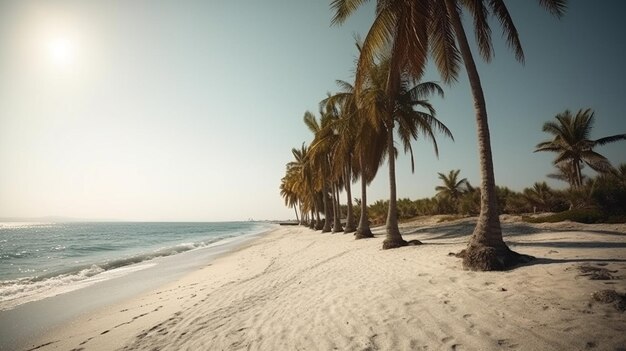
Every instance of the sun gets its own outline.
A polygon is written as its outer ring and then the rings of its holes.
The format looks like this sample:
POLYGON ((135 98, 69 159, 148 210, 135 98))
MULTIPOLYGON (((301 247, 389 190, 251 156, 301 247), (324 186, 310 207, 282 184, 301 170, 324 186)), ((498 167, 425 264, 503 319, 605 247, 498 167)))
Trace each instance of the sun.
POLYGON ((51 40, 48 45, 48 53, 51 61, 54 65, 62 67, 70 66, 74 62, 75 56, 75 47, 73 43, 68 38, 64 37, 58 37, 51 40))

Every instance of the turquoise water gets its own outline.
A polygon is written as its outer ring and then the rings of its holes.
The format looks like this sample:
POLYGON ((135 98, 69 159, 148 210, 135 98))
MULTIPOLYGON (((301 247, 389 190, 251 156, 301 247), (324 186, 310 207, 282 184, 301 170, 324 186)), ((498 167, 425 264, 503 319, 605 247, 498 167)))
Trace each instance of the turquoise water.
POLYGON ((147 262, 157 257, 168 256, 195 249, 199 249, 232 238, 260 233, 269 229, 270 224, 253 222, 193 223, 108 223, 0 223, 0 302, 24 297, 31 293, 37 293, 45 289, 78 283, 112 270, 121 270, 138 263, 147 262))

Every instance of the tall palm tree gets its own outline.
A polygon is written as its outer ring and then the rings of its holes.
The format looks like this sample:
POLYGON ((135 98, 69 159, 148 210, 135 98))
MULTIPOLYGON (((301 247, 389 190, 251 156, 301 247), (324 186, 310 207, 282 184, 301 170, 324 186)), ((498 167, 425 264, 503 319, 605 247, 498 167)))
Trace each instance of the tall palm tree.
POLYGON ((364 117, 363 112, 358 106, 354 87, 349 83, 338 79, 337 83, 340 88, 340 92, 333 94, 321 103, 326 104, 336 104, 341 106, 342 116, 334 122, 332 126, 337 132, 340 140, 337 144, 338 153, 347 158, 345 162, 347 170, 346 179, 346 188, 348 196, 348 209, 345 232, 354 231, 354 224, 352 219, 350 183, 352 178, 360 178, 361 184, 360 217, 356 228, 355 239, 369 238, 373 237, 369 224, 367 205, 367 187, 375 177, 378 170, 385 159, 386 140, 380 129, 373 128, 369 120, 364 117))
MULTIPOLYGON (((492 58, 493 52, 488 18, 492 13, 502 26, 507 42, 514 52, 517 60, 523 62, 524 56, 516 28, 503 0, 377 0, 375 19, 365 39, 357 70, 357 89, 364 78, 363 71, 373 61, 382 48, 392 47, 392 59, 390 79, 390 87, 398 80, 401 73, 407 71, 416 77, 422 77, 430 53, 445 83, 451 83, 457 80, 461 61, 465 67, 473 96, 477 129, 481 179, 481 208, 476 227, 463 255, 463 263, 466 268, 477 270, 501 270, 529 260, 531 256, 521 255, 511 251, 503 241, 496 196, 496 190, 486 104, 480 79, 461 19, 462 6, 472 15, 479 54, 488 62, 492 58)), ((366 0, 333 0, 330 5, 334 11, 333 23, 342 23, 366 0)), ((539 4, 558 17, 563 16, 567 0, 539 0, 539 4)))
POLYGON ((456 170, 451 170, 447 176, 442 173, 438 173, 438 177, 443 181, 443 186, 436 186, 435 189, 438 193, 437 192, 437 196, 442 197, 446 197, 452 199, 455 203, 467 188, 469 184, 466 178, 458 180, 460 171, 459 169, 456 170))
POLYGON ((300 206, 301 218, 305 212, 310 212, 311 216, 311 227, 315 228, 315 214, 318 213, 317 200, 316 202, 317 193, 314 182, 312 169, 307 162, 308 147, 303 143, 300 149, 293 148, 292 153, 294 160, 286 164, 286 174, 281 181, 281 187, 280 185, 281 194, 285 199, 287 205, 289 206, 295 202, 300 206))
POLYGON ((349 90, 330 95, 320 102, 320 106, 327 110, 333 111, 335 117, 328 126, 330 130, 326 135, 334 138, 332 145, 332 156, 334 167, 333 179, 341 183, 346 191, 347 198, 346 205, 347 203, 346 224, 344 233, 354 232, 356 229, 353 209, 351 184, 357 175, 355 172, 355 151, 356 120, 353 116, 357 113, 356 107, 351 90, 351 85, 343 81, 337 80, 338 85, 349 90))
POLYGON ((433 143, 436 155, 438 155, 438 148, 434 133, 438 131, 452 139, 452 135, 445 125, 436 118, 434 107, 425 99, 431 95, 437 93, 443 97, 443 91, 438 84, 431 82, 418 83, 407 71, 400 75, 392 90, 390 84, 392 57, 380 56, 381 60, 370 68, 363 88, 357 96, 366 116, 375 129, 383 130, 385 135, 387 148, 387 160, 389 168, 389 179, 390 189, 388 214, 386 224, 386 237, 383 243, 383 249, 396 248, 408 244, 401 236, 398 225, 398 217, 395 170, 395 160, 397 153, 394 143, 394 134, 396 123, 398 127, 397 133, 405 152, 410 153, 412 171, 414 171, 414 162, 411 142, 417 139, 420 134, 433 143))
POLYGON ((284 198, 286 206, 294 209, 295 215, 297 220, 299 224, 302 224, 298 215, 297 207, 299 206, 299 197, 295 190, 295 180, 294 173, 290 173, 288 172, 286 176, 281 179, 280 190, 280 195, 284 198))
POLYGON ((331 122, 331 118, 330 114, 322 113, 319 122, 313 113, 306 111, 303 118, 305 124, 314 135, 314 139, 311 144, 307 160, 309 164, 314 170, 319 190, 322 192, 323 204, 323 210, 325 217, 324 224, 322 228, 323 233, 332 231, 331 222, 333 218, 331 207, 335 207, 334 202, 329 204, 329 192, 331 191, 329 182, 331 167, 330 157, 331 143, 327 135, 330 129, 326 127, 331 122))
POLYGON ((543 125, 543 131, 554 136, 553 139, 542 142, 537 144, 535 152, 544 151, 554 152, 559 153, 553 162, 555 166, 561 166, 563 170, 567 167, 571 172, 573 176, 571 177, 573 188, 580 188, 583 184, 583 175, 581 171, 583 163, 587 165, 594 170, 601 173, 606 173, 614 170, 607 158, 592 150, 594 147, 621 140, 626 140, 626 134, 618 134, 593 140, 589 138, 595 121, 594 112, 590 109, 580 109, 574 117, 568 109, 555 116, 556 120, 547 122, 543 125))
POLYGON ((337 122, 341 117, 341 111, 337 105, 331 102, 326 98, 320 102, 320 112, 326 122, 322 127, 323 129, 316 134, 315 147, 323 149, 328 161, 328 174, 331 191, 331 196, 333 207, 333 221, 332 232, 335 233, 342 231, 339 192, 345 185, 344 181, 346 168, 349 166, 350 159, 346 149, 341 147, 340 143, 342 136, 338 131, 336 127, 337 122))

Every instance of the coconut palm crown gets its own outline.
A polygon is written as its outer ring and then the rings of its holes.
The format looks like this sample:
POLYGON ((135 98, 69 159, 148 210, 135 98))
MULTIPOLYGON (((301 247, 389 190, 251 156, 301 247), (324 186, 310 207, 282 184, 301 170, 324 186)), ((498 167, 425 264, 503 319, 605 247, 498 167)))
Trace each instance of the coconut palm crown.
POLYGON ((613 168, 608 160, 602 155, 593 150, 594 147, 603 145, 621 140, 626 140, 626 134, 618 134, 593 140, 590 136, 595 120, 594 112, 590 109, 581 109, 574 115, 568 110, 555 116, 556 121, 552 121, 546 122, 543 126, 543 131, 554 136, 553 139, 541 142, 537 144, 535 152, 545 151, 558 153, 553 162, 555 166, 570 170, 571 178, 570 176, 572 188, 579 188, 582 186, 584 177, 581 171, 584 163, 596 171, 602 173, 607 173, 613 171, 613 168))

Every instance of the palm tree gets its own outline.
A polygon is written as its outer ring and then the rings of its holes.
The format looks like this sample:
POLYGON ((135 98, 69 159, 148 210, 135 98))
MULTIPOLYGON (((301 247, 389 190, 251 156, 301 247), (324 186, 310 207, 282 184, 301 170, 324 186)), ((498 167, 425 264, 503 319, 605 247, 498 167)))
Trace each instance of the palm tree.
POLYGON ((279 188, 281 196, 285 199, 285 205, 289 207, 294 209, 295 215, 297 220, 299 224, 302 224, 298 215, 297 209, 299 200, 298 201, 298 196, 294 189, 295 182, 294 180, 293 173, 289 173, 281 179, 281 183, 279 188))
MULTIPOLYGON (((481 180, 481 208, 476 227, 463 255, 463 263, 466 268, 477 270, 502 270, 521 262, 529 261, 530 257, 512 252, 503 241, 496 196, 495 181, 486 106, 480 79, 461 19, 462 6, 468 10, 473 18, 479 53, 487 62, 491 60, 493 53, 488 17, 492 13, 503 27, 504 34, 518 61, 523 62, 524 56, 516 28, 503 0, 476 0, 472 1, 452 0, 431 0, 397 1, 377 0, 376 17, 365 39, 357 70, 357 89, 364 78, 364 71, 383 48, 392 47, 392 61, 389 81, 392 88, 402 73, 407 71, 417 78, 422 76, 430 53, 445 83, 451 83, 457 80, 461 61, 465 67, 473 96, 476 119, 481 180)), ((334 11, 332 23, 343 23, 365 0, 332 0, 331 5, 334 11)), ((540 5, 559 18, 565 10, 567 0, 539 0, 540 5)))
POLYGON ((350 220, 351 210, 350 183, 352 177, 359 178, 361 183, 360 216, 354 239, 372 238, 373 236, 369 225, 367 199, 367 186, 372 182, 385 159, 386 139, 382 130, 373 127, 364 115, 364 111, 358 107, 354 86, 347 82, 338 79, 337 83, 341 91, 331 96, 321 103, 328 104, 336 104, 341 106, 342 113, 341 118, 335 121, 332 127, 337 130, 339 136, 338 149, 340 154, 347 158, 346 163, 348 170, 346 177, 346 188, 348 195, 348 210, 345 233, 350 232, 353 225, 350 220))
POLYGON ((537 208, 541 211, 550 211, 552 205, 553 193, 552 189, 548 186, 546 182, 535 182, 532 188, 527 188, 523 190, 523 195, 526 200, 533 208, 533 212, 535 212, 537 208))
POLYGON ((323 130, 319 131, 316 135, 315 147, 322 148, 328 160, 329 171, 328 175, 331 186, 331 196, 333 207, 333 220, 332 233, 343 231, 341 224, 340 198, 339 193, 345 186, 346 168, 349 168, 350 158, 348 149, 340 143, 342 136, 337 129, 336 126, 341 117, 341 111, 338 105, 331 102, 328 97, 320 102, 320 111, 326 123, 322 126, 323 130))
POLYGON ((607 173, 614 170, 607 158, 592 150, 594 147, 621 140, 626 140, 626 134, 618 134, 594 140, 589 138, 595 119, 594 112, 590 109, 580 109, 574 117, 568 109, 555 116, 556 120, 547 122, 543 126, 543 131, 554 136, 553 139, 542 142, 537 144, 535 152, 544 151, 554 152, 559 153, 553 162, 556 167, 560 166, 562 170, 566 169, 570 171, 573 188, 578 188, 582 186, 583 182, 583 175, 581 171, 584 163, 594 170, 601 173, 607 173))
POLYGON ((329 131, 328 125, 331 121, 331 114, 322 113, 319 123, 313 113, 306 111, 303 118, 305 124, 314 135, 314 139, 310 148, 307 161, 314 170, 319 190, 322 192, 323 204, 323 210, 325 217, 324 224, 322 228, 323 233, 332 231, 331 222, 334 219, 331 211, 331 206, 335 207, 335 203, 329 204, 329 192, 331 191, 329 181, 331 169, 331 164, 329 156, 331 148, 331 144, 327 135, 329 131))
POLYGON ((319 212, 317 204, 317 192, 315 189, 312 169, 307 162, 308 147, 303 143, 300 149, 293 148, 292 153, 294 160, 286 164, 286 175, 282 178, 280 187, 281 195, 285 198, 286 204, 291 207, 294 204, 299 204, 301 216, 303 218, 305 213, 310 212, 311 216, 311 220, 310 224, 311 228, 315 228, 315 215, 319 216, 319 212))
MULTIPOLYGON (((572 163, 560 163, 555 165, 557 172, 548 174, 547 177, 550 178, 563 181, 568 183, 571 188, 575 188, 577 181, 577 171, 573 168, 572 163)), ((582 181, 584 182, 587 176, 582 175, 582 181)), ((581 169, 584 168, 584 164, 580 164, 581 169)))
POLYGON ((399 77, 392 90, 389 83, 392 61, 391 57, 381 56, 381 61, 371 67, 360 94, 357 94, 359 102, 362 106, 365 115, 370 121, 372 129, 383 130, 386 140, 390 190, 388 214, 386 224, 386 237, 383 243, 383 249, 396 248, 407 244, 399 232, 395 169, 395 160, 397 153, 394 143, 394 131, 397 123, 397 133, 405 152, 410 153, 412 171, 414 171, 413 151, 411 142, 417 139, 420 134, 433 143, 435 152, 438 156, 438 147, 434 134, 437 130, 452 139, 452 135, 446 126, 435 117, 435 110, 425 98, 437 92, 442 97, 443 92, 440 86, 433 82, 426 82, 417 84, 416 80, 406 72, 399 77))
POLYGON ((451 170, 447 176, 442 173, 438 173, 438 177, 443 181, 443 186, 436 186, 435 189, 438 193, 437 194, 438 197, 445 197, 449 198, 455 202, 455 203, 464 192, 469 184, 466 178, 458 180, 460 170, 451 170))
MULTIPOLYGON (((344 233, 354 232, 356 229, 353 210, 351 185, 355 176, 354 169, 355 150, 354 146, 355 142, 355 124, 356 118, 352 117, 357 113, 353 97, 350 91, 345 91, 329 96, 320 102, 320 106, 335 113, 336 117, 327 127, 331 130, 325 134, 335 139, 331 153, 334 165, 334 171, 333 178, 339 182, 343 181, 343 187, 346 191, 347 199, 346 227, 345 225, 344 233)), ((337 81, 338 84, 348 86, 351 91, 351 85, 342 81, 337 81)))

